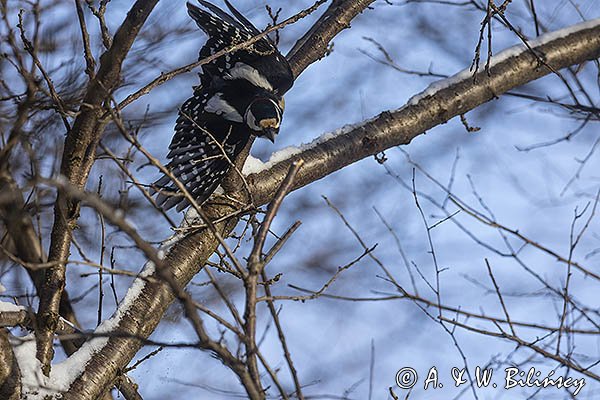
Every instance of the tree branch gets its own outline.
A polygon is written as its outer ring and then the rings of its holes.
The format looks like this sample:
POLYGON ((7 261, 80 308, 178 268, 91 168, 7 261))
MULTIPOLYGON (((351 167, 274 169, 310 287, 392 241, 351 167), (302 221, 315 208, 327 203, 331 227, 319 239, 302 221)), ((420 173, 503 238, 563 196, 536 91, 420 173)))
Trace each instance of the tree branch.
POLYGON ((305 161, 294 182, 294 190, 302 187, 357 161, 395 146, 407 144, 417 136, 432 128, 487 102, 510 90, 553 72, 538 62, 539 54, 543 54, 546 64, 557 70, 600 57, 600 18, 564 30, 565 36, 557 32, 542 36, 550 40, 537 40, 530 43, 537 56, 525 48, 515 47, 497 55, 492 63, 489 76, 485 71, 473 75, 468 70, 431 85, 426 92, 412 98, 407 105, 395 111, 382 113, 376 117, 355 126, 342 128, 333 138, 299 150, 294 156, 275 164, 260 172, 246 177, 252 191, 252 197, 256 205, 266 204, 285 177, 290 166, 297 158, 305 161))
MULTIPOLYGON (((120 336, 109 338, 104 346, 97 349, 96 353, 83 368, 82 374, 76 378, 65 395, 64 399, 92 398, 100 393, 117 375, 122 368, 127 365, 143 344, 140 340, 120 336), (111 363, 105 363, 108 358, 111 363)), ((133 296, 126 297, 109 323, 114 323, 119 332, 133 333, 134 337, 148 337, 156 328, 168 306, 175 299, 168 285, 149 280, 140 279, 138 283, 144 287, 133 296), (149 317, 141 321, 135 315, 145 315, 149 317)), ((163 265, 172 270, 174 281, 183 288, 200 270, 219 244, 213 233, 203 231, 197 234, 190 235, 177 243, 167 256, 163 265)), ((326 44, 315 51, 315 43, 320 40, 311 40, 309 35, 305 35, 305 41, 295 46, 297 54, 302 54, 302 68, 295 67, 296 62, 292 60, 292 67, 297 75, 310 64, 320 58, 326 51, 326 44)), ((320 19, 317 23, 319 29, 310 29, 322 39, 328 41, 347 25, 339 25, 335 20, 326 20, 320 19), (328 28, 328 24, 335 24, 334 28, 328 28), (326 36, 320 32, 328 32, 326 36)), ((236 202, 222 202, 218 204, 209 204, 203 208, 207 216, 214 221, 228 215, 237 208, 236 202)), ((226 237, 232 232, 238 221, 234 218, 215 224, 222 237, 226 237)), ((362 8, 358 9, 349 1, 344 2, 345 7, 354 10, 354 14, 345 14, 348 20, 370 4, 373 0, 366 2, 361 0, 362 8)), ((89 351, 89 347, 93 346, 92 340, 84 345, 83 351, 89 351)), ((336 2, 338 13, 344 10, 340 3, 336 2)), ((156 276, 160 282, 160 275, 157 271, 148 272, 156 276)))
POLYGON ((305 35, 297 41, 293 47, 286 56, 290 63, 295 77, 298 77, 307 67, 327 54, 330 41, 341 31, 350 27, 350 21, 376 0, 333 0, 332 4, 305 35))
MULTIPOLYGON (((77 187, 83 189, 95 158, 97 144, 107 122, 99 121, 102 114, 102 105, 119 83, 122 64, 141 28, 158 0, 138 0, 132 7, 115 35, 112 46, 100 57, 100 66, 95 78, 90 81, 77 117, 71 130, 67 133, 61 165, 61 174, 77 187)), ((47 269, 40 296, 36 334, 37 346, 37 357, 42 364, 44 374, 48 376, 53 353, 52 341, 59 314, 59 304, 65 284, 65 268, 64 261, 68 259, 71 241, 71 232, 77 222, 79 211, 79 202, 59 192, 56 200, 49 256, 49 262, 57 261, 62 263, 47 269)))
POLYGON ((21 397, 21 375, 17 361, 9 341, 9 334, 8 330, 4 328, 0 328, 0 398, 8 400, 19 400, 21 397))
MULTIPOLYGON (((47 257, 42 247, 40 239, 36 233, 31 217, 26 211, 21 191, 8 170, 4 168, 0 170, 0 205, 0 217, 4 223, 8 234, 14 246, 14 253, 21 260, 28 263, 38 264, 47 263, 47 257)), ((59 310, 61 316, 78 327, 79 324, 69 298, 68 292, 64 290, 60 299, 59 310)), ((41 270, 26 269, 38 293, 41 291, 45 272, 41 270)), ((74 340, 61 340, 61 344, 68 355, 74 353, 83 343, 83 338, 74 340)))

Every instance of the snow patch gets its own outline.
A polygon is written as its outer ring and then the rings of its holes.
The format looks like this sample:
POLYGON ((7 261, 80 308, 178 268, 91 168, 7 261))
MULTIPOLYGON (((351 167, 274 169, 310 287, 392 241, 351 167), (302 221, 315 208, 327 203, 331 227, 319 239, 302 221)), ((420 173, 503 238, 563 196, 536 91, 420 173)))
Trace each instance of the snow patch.
POLYGON ((276 164, 289 159, 294 156, 303 152, 311 149, 323 143, 350 132, 364 125, 368 124, 378 117, 375 117, 356 124, 349 124, 332 132, 325 133, 308 143, 301 144, 300 146, 292 146, 286 147, 271 154, 270 159, 266 162, 262 162, 261 160, 249 155, 243 167, 242 172, 245 175, 255 174, 261 172, 270 168, 276 164))
MULTIPOLYGON (((0 301, 0 312, 18 312, 22 310, 25 310, 25 307, 16 305, 12 303, 0 301)), ((0 290, 1 293, 4 290, 0 290)))
POLYGON ((62 392, 68 391, 69 381, 69 371, 59 367, 63 363, 55 365, 49 377, 44 376, 41 369, 41 364, 36 357, 36 345, 34 333, 21 337, 16 337, 10 336, 9 340, 18 363, 22 379, 22 398, 35 399, 60 398, 62 392))
MULTIPOLYGON (((139 297, 146 284, 145 278, 154 272, 156 266, 151 262, 147 262, 143 270, 127 292, 113 316, 100 324, 93 333, 98 335, 85 342, 83 346, 66 360, 53 365, 49 377, 44 376, 41 370, 41 363, 37 360, 35 338, 33 334, 23 337, 11 337, 11 344, 14 350, 22 374, 23 384, 23 394, 28 400, 47 399, 60 399, 62 395, 80 375, 93 356, 106 346, 109 339, 108 335, 113 331, 130 308, 132 303, 139 297)), ((10 306, 19 307, 4 302, 0 302, 2 308, 10 306)))
POLYGON ((259 172, 264 169, 264 164, 260 159, 256 158, 249 154, 243 166, 242 170, 242 174, 247 176, 248 175, 259 172))
POLYGON ((162 242, 159 248, 159 254, 161 253, 166 254, 171 247, 175 244, 181 240, 186 236, 188 232, 184 229, 195 225, 199 225, 203 223, 203 220, 194 207, 189 207, 185 214, 177 232, 167 239, 162 242))

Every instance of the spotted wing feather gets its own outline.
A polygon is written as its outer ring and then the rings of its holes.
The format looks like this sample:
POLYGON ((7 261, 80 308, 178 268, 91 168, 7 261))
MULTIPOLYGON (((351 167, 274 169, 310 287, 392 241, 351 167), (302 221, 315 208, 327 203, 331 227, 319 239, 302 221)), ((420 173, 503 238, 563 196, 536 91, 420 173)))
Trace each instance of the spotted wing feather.
MULTIPOLYGON (((213 113, 205 112, 207 101, 215 94, 198 87, 194 95, 183 104, 175 128, 175 134, 171 143, 167 157, 170 161, 166 167, 185 187, 198 204, 202 204, 216 189, 230 168, 231 161, 235 159, 248 141, 249 135, 239 133, 239 124, 228 121, 213 113)), ((177 186, 167 174, 153 184, 154 191, 158 192, 157 204, 166 210, 176 206, 179 212, 189 206, 189 202, 180 192, 177 186)))
MULTIPOLYGON (((221 77, 239 63, 249 65, 255 69, 269 81, 277 93, 282 95, 293 86, 293 75, 290 67, 286 59, 278 50, 273 42, 266 36, 251 45, 246 46, 242 49, 226 54, 201 67, 204 73, 201 77, 206 85, 215 77, 221 77)), ((227 1, 227 4, 237 20, 213 4, 200 0, 199 2, 206 10, 187 3, 188 13, 202 30, 210 37, 201 50, 199 58, 204 59, 220 51, 242 43, 250 39, 261 32, 227 1)))

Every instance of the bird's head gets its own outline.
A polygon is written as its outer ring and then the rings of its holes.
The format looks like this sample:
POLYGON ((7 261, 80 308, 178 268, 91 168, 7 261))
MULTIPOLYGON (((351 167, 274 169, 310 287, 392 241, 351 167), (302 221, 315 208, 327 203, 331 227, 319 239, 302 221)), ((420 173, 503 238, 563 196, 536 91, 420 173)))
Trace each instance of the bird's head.
POLYGON ((264 137, 274 142, 279 130, 285 105, 283 97, 271 96, 263 96, 261 95, 254 98, 247 107, 244 116, 244 122, 253 132, 257 137, 264 137))

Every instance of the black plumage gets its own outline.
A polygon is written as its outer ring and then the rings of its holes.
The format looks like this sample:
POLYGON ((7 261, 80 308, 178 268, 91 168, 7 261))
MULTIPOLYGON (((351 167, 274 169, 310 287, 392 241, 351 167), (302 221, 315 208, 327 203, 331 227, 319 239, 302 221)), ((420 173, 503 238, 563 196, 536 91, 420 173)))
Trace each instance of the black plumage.
MULTIPOLYGON (((293 83, 293 76, 287 60, 280 53, 273 42, 268 37, 264 37, 254 43, 239 50, 228 54, 202 66, 203 74, 202 78, 222 77, 239 62, 249 65, 256 69, 262 76, 266 77, 273 87, 275 92, 282 95, 290 89, 293 83)), ((260 33, 249 21, 226 0, 226 4, 238 20, 229 15, 214 5, 203 0, 199 0, 199 3, 209 9, 212 14, 188 3, 188 12, 198 25, 210 37, 200 51, 198 59, 204 59, 222 50, 249 40, 260 33)))
MULTIPOLYGON (((200 85, 195 88, 194 93, 181 107, 167 157, 171 160, 166 167, 180 181, 199 204, 205 201, 215 190, 231 167, 232 163, 246 145, 252 135, 266 137, 273 141, 279 129, 283 111, 283 95, 293 85, 293 76, 287 61, 268 37, 264 37, 251 45, 224 55, 202 66, 200 85)), ((208 36, 208 40, 200 51, 200 60, 227 48, 244 42, 260 33, 252 24, 227 1, 225 1, 233 16, 210 3, 198 0, 205 10, 188 3, 188 13, 208 36)), ((153 184, 154 191, 158 192, 157 201, 165 210, 175 206, 180 211, 189 205, 169 176, 165 175, 153 184)))

